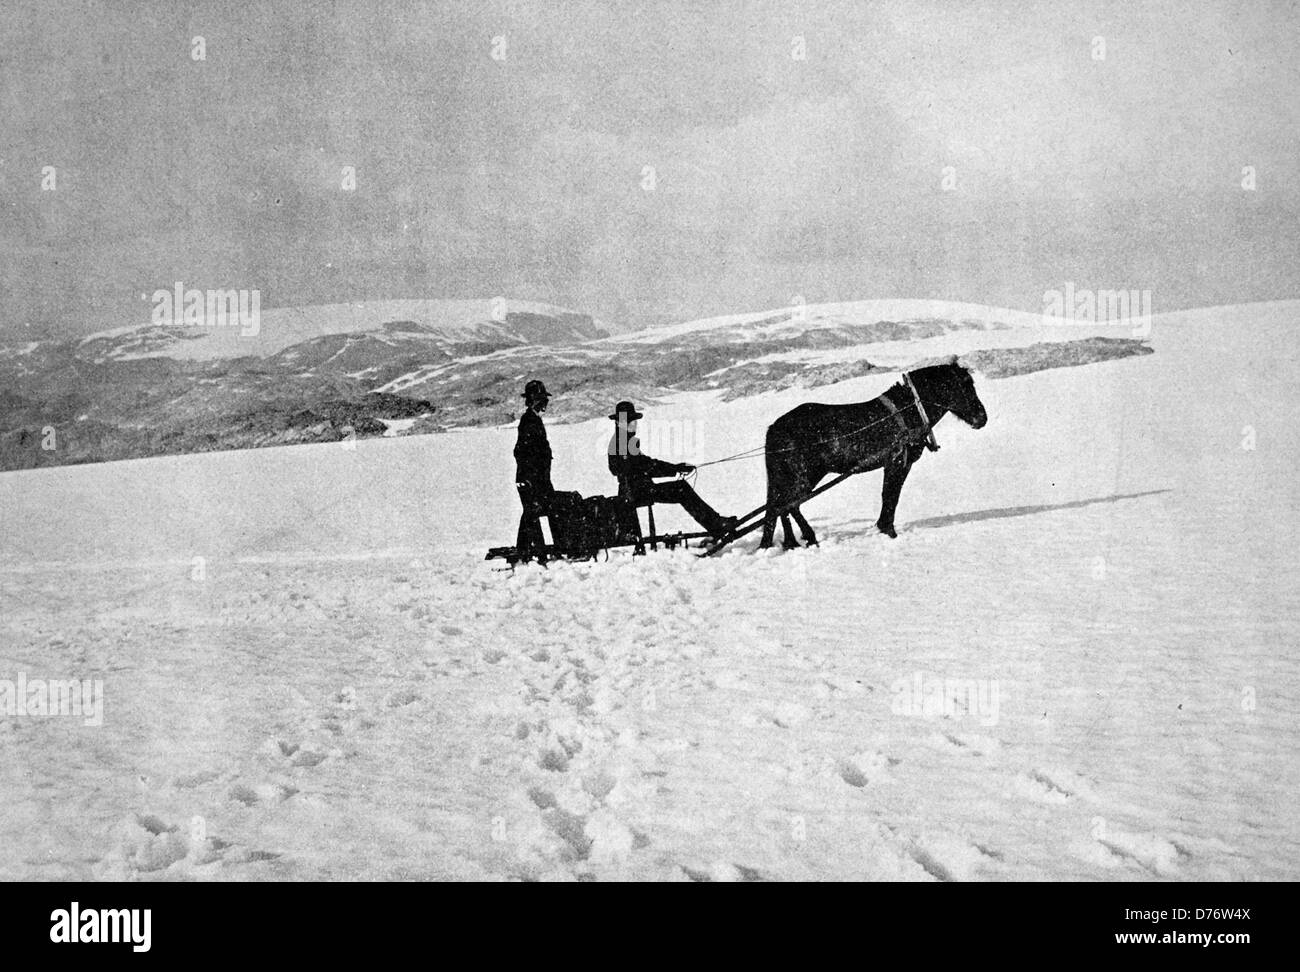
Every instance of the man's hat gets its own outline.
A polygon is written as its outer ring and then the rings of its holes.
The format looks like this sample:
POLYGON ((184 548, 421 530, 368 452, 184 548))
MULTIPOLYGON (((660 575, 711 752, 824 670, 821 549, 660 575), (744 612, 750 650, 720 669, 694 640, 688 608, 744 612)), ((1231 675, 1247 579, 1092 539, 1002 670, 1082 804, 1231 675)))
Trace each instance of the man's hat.
POLYGON ((625 400, 617 404, 613 413, 609 415, 609 418, 617 421, 622 415, 626 415, 628 421, 637 420, 643 417, 642 413, 637 412, 633 403, 625 400))
POLYGON ((549 393, 546 389, 542 381, 534 379, 529 381, 525 386, 522 396, 526 402, 529 402, 551 397, 549 393))

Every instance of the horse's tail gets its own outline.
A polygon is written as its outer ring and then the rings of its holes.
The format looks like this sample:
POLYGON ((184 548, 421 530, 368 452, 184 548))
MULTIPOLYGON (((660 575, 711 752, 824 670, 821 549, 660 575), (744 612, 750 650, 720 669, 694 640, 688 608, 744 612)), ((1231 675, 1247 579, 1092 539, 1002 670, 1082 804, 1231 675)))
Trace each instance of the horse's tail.
POLYGON ((779 463, 781 456, 781 450, 784 446, 783 439, 775 423, 767 428, 765 439, 765 451, 764 456, 769 496, 771 491, 775 474, 779 473, 779 463))
POLYGON ((767 429, 765 441, 765 462, 767 478, 767 501, 770 509, 775 510, 777 506, 791 499, 794 486, 794 472, 797 441, 790 433, 781 427, 781 419, 767 429))
POLYGON ((775 423, 768 427, 765 436, 765 451, 766 493, 762 542, 763 547, 770 546, 776 524, 776 511, 779 505, 778 495, 782 478, 779 460, 782 438, 775 423))

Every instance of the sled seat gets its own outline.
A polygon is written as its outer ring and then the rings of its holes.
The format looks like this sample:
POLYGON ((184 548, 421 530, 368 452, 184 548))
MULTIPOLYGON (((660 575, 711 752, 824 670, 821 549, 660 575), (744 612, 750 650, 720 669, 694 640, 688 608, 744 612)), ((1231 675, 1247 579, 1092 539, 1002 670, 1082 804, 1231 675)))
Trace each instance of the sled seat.
POLYGON ((646 536, 640 533, 640 525, 639 516, 636 511, 643 507, 647 510, 648 530, 648 534, 651 539, 651 550, 657 550, 657 543, 655 539, 657 533, 656 528, 653 510, 654 504, 652 500, 647 500, 642 503, 635 503, 633 506, 633 515, 637 523, 639 536, 646 536))
POLYGON ((623 511, 620 520, 623 532, 628 538, 634 541, 638 553, 644 551, 643 539, 650 538, 650 548, 657 551, 656 528, 653 510, 654 502, 648 499, 638 502, 623 497, 622 501, 623 511), (638 511, 644 507, 647 511, 647 530, 642 530, 638 511))

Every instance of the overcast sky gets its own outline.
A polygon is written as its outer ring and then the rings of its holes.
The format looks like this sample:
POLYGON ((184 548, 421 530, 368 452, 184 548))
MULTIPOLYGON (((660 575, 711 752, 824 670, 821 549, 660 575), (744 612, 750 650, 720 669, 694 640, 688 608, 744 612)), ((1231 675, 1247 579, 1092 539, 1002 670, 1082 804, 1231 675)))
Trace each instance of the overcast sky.
POLYGON ((1079 287, 1151 289, 1154 310, 1300 296, 1300 13, 1293 2, 956 3, 775 2, 619 3, 67 3, 5 0, 0 32, 0 324, 6 336, 80 332, 149 316, 141 294, 182 280, 188 287, 260 288, 264 307, 374 298, 503 296, 554 301, 627 327, 812 301, 914 296, 966 300, 1039 311, 1044 291, 1073 280, 1079 287), (43 167, 56 167, 56 191, 41 191, 43 167), (340 188, 345 165, 356 166, 357 190, 340 188), (206 61, 191 59, 192 37, 204 37, 206 61), (1243 190, 1243 166, 1254 166, 1256 191, 1243 190), (496 36, 506 37, 504 60, 491 57, 496 36), (944 191, 944 167, 955 169, 955 188, 944 191), (801 36, 807 59, 792 57, 801 36))

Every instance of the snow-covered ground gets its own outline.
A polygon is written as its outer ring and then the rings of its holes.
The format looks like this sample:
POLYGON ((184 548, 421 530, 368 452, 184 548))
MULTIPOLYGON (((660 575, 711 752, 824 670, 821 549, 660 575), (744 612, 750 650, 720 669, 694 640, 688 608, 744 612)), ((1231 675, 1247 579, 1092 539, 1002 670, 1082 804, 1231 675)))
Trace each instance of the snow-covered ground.
MULTIPOLYGON (((1300 304, 1271 304, 1156 317, 1152 355, 977 383, 991 421, 978 433, 948 417, 902 493, 896 541, 875 534, 880 474, 848 482, 804 507, 823 540, 820 548, 756 553, 752 536, 714 560, 680 552, 504 571, 482 551, 514 539, 513 430, 492 430, 58 468, 1 475, 0 677, 103 679, 103 725, 72 716, 0 717, 0 878, 46 878, 1065 879, 1275 879, 1300 877, 1300 702, 1297 444, 1300 386, 1295 343, 1300 304), (933 711, 944 690, 961 690, 960 703, 933 711)), ((685 394, 648 415, 669 458, 709 460, 760 444, 768 422, 801 400, 852 401, 878 394, 894 375, 720 403, 714 393, 685 394)), ((551 427, 557 487, 612 493, 604 462, 607 421, 551 427)), ((763 501, 762 461, 704 467, 696 487, 724 512, 743 512, 763 501)), ((942 339, 888 353, 937 354, 942 339)), ((690 524, 660 508, 660 528, 690 524)))

